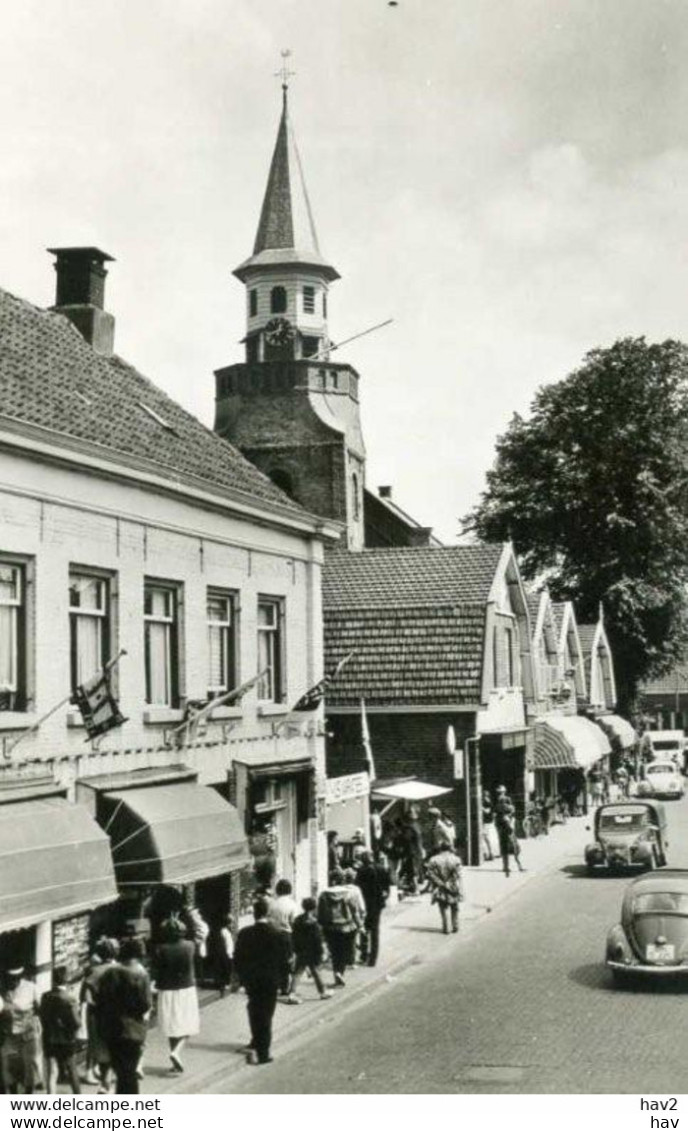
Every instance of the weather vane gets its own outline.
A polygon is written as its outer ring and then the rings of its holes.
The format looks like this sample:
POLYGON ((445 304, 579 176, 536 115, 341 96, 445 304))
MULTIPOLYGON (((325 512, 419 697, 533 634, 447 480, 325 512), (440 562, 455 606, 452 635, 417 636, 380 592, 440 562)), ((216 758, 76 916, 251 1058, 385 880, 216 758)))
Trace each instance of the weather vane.
POLYGON ((288 61, 292 53, 288 48, 281 51, 282 63, 281 69, 277 72, 275 72, 275 77, 281 78, 282 82, 282 90, 286 93, 289 83, 289 78, 294 76, 296 72, 290 71, 288 65, 288 61))

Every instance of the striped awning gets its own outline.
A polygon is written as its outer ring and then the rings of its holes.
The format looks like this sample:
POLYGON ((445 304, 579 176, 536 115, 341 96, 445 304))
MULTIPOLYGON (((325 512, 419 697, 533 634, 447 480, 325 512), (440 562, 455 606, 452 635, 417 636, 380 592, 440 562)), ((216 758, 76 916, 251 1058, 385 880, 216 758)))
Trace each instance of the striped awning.
POLYGON ((549 715, 535 721, 535 732, 534 769, 574 768, 586 770, 612 752, 609 741, 600 727, 588 719, 577 716, 567 716, 549 715))
POLYGON ((606 732, 611 732, 611 736, 616 737, 619 741, 624 749, 631 749, 638 741, 638 736, 632 725, 628 721, 617 715, 611 714, 598 717, 596 721, 602 728, 606 732))

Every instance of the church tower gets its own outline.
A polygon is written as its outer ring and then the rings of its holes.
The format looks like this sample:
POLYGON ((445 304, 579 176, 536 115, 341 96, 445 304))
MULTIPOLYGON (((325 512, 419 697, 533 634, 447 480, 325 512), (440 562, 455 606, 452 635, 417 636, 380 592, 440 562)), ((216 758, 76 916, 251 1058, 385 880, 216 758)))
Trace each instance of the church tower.
POLYGON ((365 452, 361 430, 358 395, 359 376, 351 366, 332 362, 328 322, 329 287, 340 275, 321 252, 288 107, 288 71, 282 70, 282 111, 252 255, 233 271, 246 289, 245 361, 217 370, 215 431, 228 439, 279 486, 311 512, 345 523, 347 534, 341 542, 351 550, 364 548, 363 496, 365 473, 365 452))

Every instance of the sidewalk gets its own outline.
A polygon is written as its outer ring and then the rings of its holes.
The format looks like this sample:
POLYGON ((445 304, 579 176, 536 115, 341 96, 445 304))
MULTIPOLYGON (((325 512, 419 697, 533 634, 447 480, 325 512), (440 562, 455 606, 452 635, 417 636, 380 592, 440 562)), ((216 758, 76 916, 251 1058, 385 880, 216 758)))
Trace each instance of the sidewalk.
MULTIPOLYGON (((299 1007, 278 1003, 273 1030, 273 1048, 278 1056, 280 1048, 306 1030, 316 1031, 320 1025, 336 1022, 341 1013, 407 968, 445 954, 480 923, 484 916, 513 896, 533 879, 553 868, 568 855, 581 853, 588 836, 585 831, 586 818, 581 817, 553 827, 548 836, 522 842, 522 860, 527 871, 504 877, 498 860, 465 870, 466 901, 461 905, 461 930, 458 936, 441 934, 438 909, 430 904, 428 896, 407 899, 385 911, 383 918, 380 961, 376 968, 358 967, 347 973, 347 986, 336 991, 332 999, 321 1002, 311 981, 304 978, 298 991, 304 1002, 299 1007)), ((246 1067, 242 1050, 248 1039, 245 995, 237 993, 221 998, 212 994, 202 1007, 202 1033, 188 1044, 184 1054, 185 1072, 179 1076, 170 1076, 167 1045, 155 1028, 148 1037, 144 1062, 146 1076, 141 1085, 141 1093, 158 1094, 212 1091, 213 1083, 246 1067)))

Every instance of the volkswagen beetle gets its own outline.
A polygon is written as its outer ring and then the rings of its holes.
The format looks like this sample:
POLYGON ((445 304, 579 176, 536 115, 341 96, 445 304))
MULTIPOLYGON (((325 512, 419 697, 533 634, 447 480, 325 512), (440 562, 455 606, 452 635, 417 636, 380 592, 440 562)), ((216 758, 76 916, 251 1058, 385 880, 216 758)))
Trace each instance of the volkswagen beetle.
POLYGON ((606 963, 617 983, 622 983, 635 975, 661 978, 677 974, 688 975, 688 869, 666 869, 639 877, 626 887, 622 905, 621 922, 609 931, 606 947, 606 963))
POLYGON ((585 848, 585 861, 589 872, 600 866, 610 869, 633 866, 652 868, 666 864, 668 847, 666 818, 663 806, 658 801, 637 798, 631 801, 605 804, 596 808, 594 826, 595 840, 585 848))
POLYGON ((679 799, 684 795, 684 786, 682 778, 676 763, 670 760, 663 760, 650 763, 645 770, 645 778, 638 784, 637 797, 663 797, 679 799))

